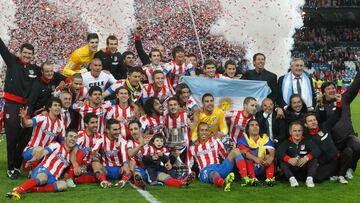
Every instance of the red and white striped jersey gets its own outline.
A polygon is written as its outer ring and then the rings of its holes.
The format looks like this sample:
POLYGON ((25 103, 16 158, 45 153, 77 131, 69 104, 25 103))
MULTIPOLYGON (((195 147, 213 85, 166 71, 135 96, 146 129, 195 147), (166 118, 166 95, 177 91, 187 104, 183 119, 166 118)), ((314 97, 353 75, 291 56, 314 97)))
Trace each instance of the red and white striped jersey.
POLYGON ((185 102, 185 106, 180 105, 180 107, 185 108, 191 111, 192 110, 196 108, 200 108, 199 107, 195 100, 190 96, 186 103, 185 102))
MULTIPOLYGON (((142 98, 148 98, 147 94, 142 84, 140 83, 138 88, 134 91, 130 91, 132 95, 131 96, 132 101, 135 102, 141 99, 142 98)), ((114 94, 117 90, 119 88, 123 86, 127 87, 126 81, 128 80, 122 79, 117 81, 109 87, 106 91, 107 91, 111 94, 114 94)))
POLYGON ((166 100, 171 97, 175 94, 174 90, 172 89, 173 88, 164 84, 162 86, 160 90, 159 91, 155 91, 153 83, 149 83, 144 85, 145 90, 147 93, 148 97, 153 97, 151 96, 158 97, 161 103, 162 103, 166 100))
POLYGON ((167 156, 171 155, 170 154, 169 150, 165 147, 157 148, 154 146, 150 146, 149 144, 149 146, 145 148, 145 151, 144 156, 153 156, 153 155, 158 153, 161 152, 165 155, 167 156))
POLYGON ((120 105, 116 104, 116 105, 111 106, 110 110, 107 114, 106 116, 107 120, 111 119, 111 118, 119 120, 119 121, 125 125, 129 125, 127 124, 132 120, 136 118, 135 109, 133 106, 129 105, 128 107, 124 108, 123 109, 120 105))
POLYGON ((98 117, 98 131, 101 135, 104 132, 105 128, 105 115, 110 109, 111 103, 109 102, 104 102, 104 103, 97 107, 91 107, 90 104, 85 104, 85 105, 81 107, 76 104, 76 103, 72 105, 73 110, 79 113, 80 117, 79 119, 80 119, 79 123, 80 123, 78 130, 84 130, 85 128, 85 126, 83 118, 89 113, 93 113, 97 115, 98 117))
POLYGON ((93 151, 101 152, 102 158, 102 164, 105 166, 123 166, 124 164, 128 164, 129 158, 127 147, 127 141, 122 138, 120 135, 118 139, 113 140, 109 138, 107 134, 105 134, 99 139, 98 139, 93 149, 93 151))
POLYGON ((163 130, 165 126, 164 123, 164 116, 159 116, 158 118, 154 118, 150 116, 144 115, 146 116, 141 116, 140 119, 141 125, 142 123, 141 132, 144 134, 148 134, 152 137, 154 134, 158 134, 159 133, 163 135, 163 130))
POLYGON ((92 136, 88 135, 88 134, 85 129, 81 131, 79 131, 78 134, 77 144, 79 148, 80 149, 84 151, 85 155, 85 156, 83 159, 83 161, 87 164, 89 164, 91 161, 91 150, 95 145, 97 141, 97 140, 101 138, 101 135, 97 133, 96 133, 92 136))
POLYGON ((66 150, 65 146, 62 142, 62 144, 56 142, 52 142, 46 149, 47 149, 49 153, 45 156, 39 165, 44 167, 57 179, 61 176, 65 168, 66 169, 70 164, 70 153, 71 151, 66 150))
MULTIPOLYGON (((153 64, 149 64, 147 65, 142 68, 145 75, 146 75, 148 82, 149 83, 153 83, 153 74, 155 70, 159 70, 164 71, 165 67, 165 64, 164 64, 161 66, 160 64, 156 66, 153 64)), ((167 76, 165 82, 167 86, 169 84, 168 81, 169 83, 167 76)))
POLYGON ((212 137, 210 137, 207 141, 203 142, 200 142, 199 145, 193 145, 191 146, 189 152, 188 150, 189 157, 190 169, 192 165, 194 160, 198 163, 200 171, 205 167, 212 164, 218 164, 220 163, 219 156, 220 156, 224 159, 225 159, 227 155, 226 150, 224 146, 221 141, 219 141, 212 137))
POLYGON ((186 146, 188 146, 189 142, 189 141, 191 138, 190 130, 189 128, 190 120, 188 117, 187 113, 183 112, 179 112, 179 113, 178 117, 174 117, 169 114, 168 113, 165 117, 165 125, 166 139, 168 143, 169 141, 169 133, 168 135, 169 129, 180 129, 183 131, 184 135, 184 139, 186 142, 186 146))
POLYGON ((230 136, 233 142, 234 140, 235 144, 241 137, 245 131, 246 126, 248 121, 253 118, 256 118, 253 116, 247 117, 244 115, 244 111, 234 111, 232 114, 231 119, 230 132, 230 136))
MULTIPOLYGON (((135 157, 130 158, 135 161, 137 167, 142 167, 142 158, 149 147, 147 144, 142 147, 141 148, 136 155, 133 156, 135 157)), ((128 139, 127 142, 127 149, 130 150, 136 148, 139 144, 138 142, 133 139, 128 139)))
POLYGON ((194 71, 195 71, 195 69, 192 64, 189 64, 187 65, 184 63, 180 65, 176 64, 175 60, 174 60, 169 63, 165 65, 164 73, 169 77, 170 83, 173 88, 176 89, 177 84, 179 83, 180 79, 181 76, 185 76, 187 72, 188 73, 194 71))
POLYGON ((46 147, 55 140, 58 136, 62 138, 62 133, 65 131, 63 122, 58 118, 54 120, 51 119, 49 115, 40 114, 32 118, 33 126, 32 136, 26 148, 24 149, 26 150, 30 147, 46 147))
POLYGON ((116 82, 116 80, 112 74, 105 73, 104 71, 101 71, 100 75, 98 77, 94 77, 91 73, 90 71, 88 72, 82 73, 83 80, 84 86, 85 87, 89 89, 93 86, 99 86, 104 92, 107 83, 108 83, 112 84, 116 82))

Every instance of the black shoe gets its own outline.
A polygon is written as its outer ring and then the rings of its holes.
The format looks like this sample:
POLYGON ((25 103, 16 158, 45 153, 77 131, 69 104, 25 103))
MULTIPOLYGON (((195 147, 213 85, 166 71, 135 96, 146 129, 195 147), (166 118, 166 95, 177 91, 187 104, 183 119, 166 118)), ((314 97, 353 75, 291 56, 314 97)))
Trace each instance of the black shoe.
POLYGON ((14 168, 14 176, 15 174, 17 179, 21 174, 21 173, 20 169, 14 168))
POLYGON ((10 179, 14 180, 18 178, 18 175, 16 175, 14 170, 8 170, 7 173, 7 177, 10 179))

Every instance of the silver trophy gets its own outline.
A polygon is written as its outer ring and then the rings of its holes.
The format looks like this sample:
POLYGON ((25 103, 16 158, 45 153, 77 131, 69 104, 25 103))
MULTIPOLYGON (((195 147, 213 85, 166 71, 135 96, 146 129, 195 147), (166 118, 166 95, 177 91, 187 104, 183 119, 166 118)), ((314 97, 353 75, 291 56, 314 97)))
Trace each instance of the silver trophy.
POLYGON ((181 161, 180 154, 183 153, 186 149, 186 133, 185 128, 173 128, 171 129, 166 129, 166 135, 167 139, 166 143, 169 149, 172 153, 176 159, 175 158, 175 163, 173 164, 173 168, 176 172, 176 173, 179 179, 180 178, 187 176, 188 172, 188 168, 187 167, 184 163, 182 159, 181 161))

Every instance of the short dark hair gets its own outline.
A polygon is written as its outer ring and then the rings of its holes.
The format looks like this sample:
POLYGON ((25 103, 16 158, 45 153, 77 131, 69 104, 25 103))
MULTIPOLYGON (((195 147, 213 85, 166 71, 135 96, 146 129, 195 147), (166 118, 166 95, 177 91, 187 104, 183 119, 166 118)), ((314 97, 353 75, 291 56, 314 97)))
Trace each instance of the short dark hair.
POLYGON ((265 55, 262 53, 257 53, 253 55, 253 61, 255 61, 258 55, 259 56, 263 56, 264 58, 265 59, 266 59, 265 55))
POLYGON ((210 93, 205 93, 202 97, 202 102, 204 102, 205 97, 209 97, 209 96, 213 98, 215 97, 210 93))
POLYGON ((195 53, 191 53, 186 56, 190 58, 191 57, 195 57, 197 61, 198 59, 197 55, 193 54, 195 53))
POLYGON ((98 92, 102 93, 102 89, 98 86, 94 86, 90 87, 90 88, 88 92, 89 96, 93 96, 91 95, 96 91, 100 91, 98 92))
POLYGON ((185 49, 181 46, 177 46, 172 49, 172 54, 173 58, 175 58, 177 53, 181 52, 185 52, 185 49))
POLYGON ((107 120, 106 125, 106 129, 110 130, 112 125, 117 124, 121 123, 120 122, 119 120, 115 119, 112 118, 112 119, 107 120))
POLYGON ((54 65, 54 63, 50 62, 52 61, 47 60, 46 61, 42 63, 40 67, 41 71, 43 71, 44 66, 47 65, 54 65))
POLYGON ((166 100, 169 105, 170 100, 171 101, 177 101, 178 103, 178 99, 177 98, 173 96, 174 97, 171 97, 166 100))
POLYGON ((159 49, 154 48, 150 50, 152 51, 149 52, 149 58, 153 57, 152 56, 152 53, 155 52, 159 52, 160 53, 160 57, 162 57, 162 55, 159 49))
POLYGON ((22 52, 24 48, 25 48, 33 52, 34 54, 34 50, 35 50, 33 45, 32 45, 29 43, 26 43, 22 44, 20 48, 20 52, 22 52))
POLYGON ((123 58, 125 59, 127 55, 133 55, 135 58, 135 54, 133 52, 129 51, 125 51, 124 53, 123 51, 123 58))
POLYGON ((205 70, 206 66, 210 65, 214 65, 216 69, 216 62, 215 61, 211 59, 207 59, 207 61, 206 59, 203 66, 205 70))
POLYGON ((325 89, 326 88, 332 85, 336 88, 336 84, 333 82, 328 81, 324 82, 321 86, 321 92, 324 93, 325 89))
POLYGON ((46 107, 46 111, 50 111, 48 110, 52 107, 53 103, 59 103, 62 108, 62 103, 60 99, 56 97, 51 97, 48 101, 46 107))
POLYGON ((109 41, 112 40, 117 40, 118 41, 117 37, 113 35, 109 35, 106 40, 106 45, 109 45, 109 41))
POLYGON ((143 73, 143 69, 141 67, 135 66, 137 67, 129 67, 127 71, 127 74, 130 75, 135 72, 141 73, 142 74, 143 73))
POLYGON ((99 37, 97 33, 89 33, 87 36, 87 42, 88 42, 92 39, 99 39, 99 37))
POLYGON ((297 120, 292 122, 289 124, 289 132, 290 130, 292 127, 292 126, 296 125, 300 125, 303 129, 304 128, 303 125, 303 123, 301 121, 297 120))
POLYGON ((155 133, 151 139, 150 138, 150 143, 154 143, 155 139, 158 138, 162 139, 165 147, 166 141, 166 140, 164 136, 162 134, 158 133, 156 135, 155 133))
POLYGON ((294 110, 291 105, 291 100, 292 102, 293 98, 297 97, 300 98, 301 101, 303 106, 302 107, 301 112, 305 112, 303 113, 307 112, 307 108, 306 104, 301 97, 301 95, 297 94, 293 94, 292 96, 291 94, 289 101, 289 105, 287 109, 289 111, 295 112, 294 111, 294 110))
POLYGON ((91 118, 95 118, 98 119, 98 117, 95 113, 91 112, 87 114, 86 114, 83 119, 84 121, 84 123, 88 124, 90 122, 91 118))
POLYGON ((154 104, 156 100, 160 102, 159 98, 157 97, 151 97, 147 99, 143 106, 144 111, 146 115, 151 116, 154 110, 154 104))
POLYGON ((77 135, 78 131, 76 129, 72 128, 68 128, 67 130, 66 128, 66 132, 65 137, 67 137, 70 132, 76 133, 77 135))
POLYGON ((257 100, 253 97, 246 97, 244 100, 243 105, 247 104, 251 101, 255 101, 257 100))
POLYGON ((225 69, 229 66, 227 65, 234 65, 236 68, 237 64, 236 65, 235 61, 231 60, 227 60, 224 67, 225 69))
POLYGON ((155 75, 160 73, 164 75, 164 72, 160 70, 155 70, 152 75, 152 77, 153 79, 155 75))
POLYGON ((140 129, 142 126, 141 122, 139 120, 135 119, 133 120, 132 120, 128 123, 128 127, 132 124, 137 124, 140 129))
POLYGON ((306 114, 305 112, 303 119, 303 123, 307 123, 306 122, 307 117, 312 116, 314 116, 316 119, 316 117, 315 113, 311 112, 307 112, 306 114))

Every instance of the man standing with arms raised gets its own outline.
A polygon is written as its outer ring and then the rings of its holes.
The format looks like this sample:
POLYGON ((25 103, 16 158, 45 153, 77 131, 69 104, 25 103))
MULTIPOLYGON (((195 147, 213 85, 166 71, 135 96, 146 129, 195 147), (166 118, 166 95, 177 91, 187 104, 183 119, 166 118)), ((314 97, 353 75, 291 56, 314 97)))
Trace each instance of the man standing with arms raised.
POLYGON ((22 152, 27 143, 27 139, 19 139, 23 131, 20 125, 19 112, 21 107, 25 106, 27 103, 27 99, 31 91, 32 84, 40 74, 40 68, 34 64, 30 64, 34 56, 34 47, 30 44, 26 43, 21 46, 19 56, 16 56, 10 52, 2 40, 0 38, 0 53, 7 67, 5 80, 4 93, 5 104, 4 109, 5 120, 4 121, 7 144, 7 155, 8 165, 7 176, 11 179, 17 179, 20 174, 20 169, 22 161, 22 152))

